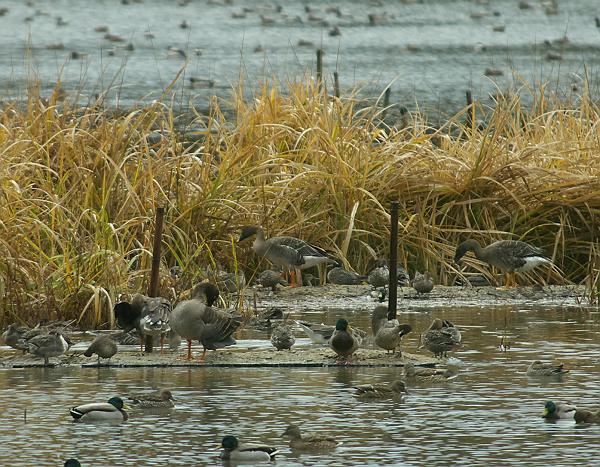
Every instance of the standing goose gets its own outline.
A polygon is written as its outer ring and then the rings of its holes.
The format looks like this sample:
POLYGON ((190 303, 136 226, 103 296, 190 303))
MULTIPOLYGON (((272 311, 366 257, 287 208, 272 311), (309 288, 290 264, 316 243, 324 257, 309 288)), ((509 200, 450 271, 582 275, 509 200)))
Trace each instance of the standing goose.
POLYGON ((342 443, 335 438, 326 434, 310 434, 302 436, 300 429, 297 425, 289 425, 281 436, 284 437, 290 437, 289 446, 292 450, 299 451, 326 451, 334 449, 342 443))
POLYGON ((279 451, 275 448, 267 445, 249 444, 241 445, 236 437, 231 435, 223 437, 221 445, 223 449, 220 455, 221 460, 226 460, 244 462, 250 462, 269 461, 274 460, 279 451))
POLYGON ((385 305, 377 305, 373 311, 372 320, 372 329, 374 337, 374 341, 376 345, 384 349, 389 353, 389 351, 395 352, 396 348, 399 346, 402 336, 408 333, 413 329, 409 324, 400 324, 397 319, 388 320, 388 307, 385 305))
POLYGON ((258 226, 246 226, 241 229, 239 240, 240 242, 255 235, 256 237, 252 247, 255 253, 265 258, 275 265, 280 267, 285 271, 290 273, 292 281, 291 287, 302 286, 302 281, 301 270, 304 269, 329 262, 336 262, 321 248, 294 237, 288 236, 281 236, 265 239, 264 232, 262 228, 258 226))
POLYGON ((48 366, 49 362, 49 358, 61 355, 68 350, 70 345, 66 338, 58 331, 52 331, 47 334, 43 334, 37 335, 26 341, 30 352, 36 356, 44 358, 44 365, 48 366))
POLYGON ((329 341, 330 347, 335 351, 339 358, 344 358, 347 364, 348 360, 360 346, 360 339, 352 331, 346 319, 339 319, 336 324, 336 327, 329 341))
POLYGON ((498 268, 506 274, 505 287, 516 286, 516 280, 513 273, 520 272, 526 272, 542 264, 553 264, 550 260, 544 256, 542 250, 527 243, 521 241, 511 240, 505 240, 497 241, 483 248, 475 239, 468 239, 457 246, 454 258, 454 262, 458 264, 462 257, 469 251, 473 251, 477 259, 485 262, 494 267, 498 268), (511 273, 513 276, 511 281, 511 273))
POLYGON ((460 331, 449 321, 435 318, 430 327, 422 336, 421 341, 422 347, 426 348, 433 353, 437 357, 447 356, 447 352, 460 345, 461 339, 460 331))
POLYGON ((90 345, 84 353, 84 356, 89 357, 96 354, 98 358, 98 366, 100 363, 100 358, 102 358, 110 360, 117 352, 118 348, 116 342, 108 336, 99 336, 94 339, 90 345))
POLYGON ((187 340, 188 346, 187 359, 192 360, 191 349, 192 340, 198 340, 204 347, 200 362, 204 361, 206 351, 225 347, 236 343, 232 336, 233 332, 238 328, 241 323, 240 317, 218 309, 211 306, 219 296, 218 288, 209 283, 201 283, 194 288, 191 299, 180 302, 173 311, 171 317, 171 326, 176 334, 187 340))
POLYGON ((143 349, 145 335, 161 337, 161 353, 163 349, 164 336, 170 329, 169 321, 172 308, 170 301, 162 297, 150 297, 137 293, 132 298, 131 302, 120 302, 114 305, 114 313, 117 321, 117 325, 126 332, 136 329, 140 335, 140 344, 143 349))
POLYGON ((77 406, 70 409, 70 413, 75 422, 120 422, 128 420, 128 415, 124 408, 125 407, 123 401, 120 397, 113 397, 104 403, 93 403, 77 406))

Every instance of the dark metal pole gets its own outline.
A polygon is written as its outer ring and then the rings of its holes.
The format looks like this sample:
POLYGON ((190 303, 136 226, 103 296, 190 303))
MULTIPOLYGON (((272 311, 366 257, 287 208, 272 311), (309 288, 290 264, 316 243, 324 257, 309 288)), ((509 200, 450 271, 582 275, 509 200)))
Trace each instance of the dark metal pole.
POLYGON ((317 79, 318 89, 321 90, 322 88, 322 78, 323 64, 322 60, 323 54, 323 50, 321 49, 317 49, 316 53, 317 57, 317 79))
MULTIPOLYGON (((148 293, 149 297, 155 297, 158 295, 159 273, 161 253, 162 235, 164 216, 165 209, 163 207, 159 207, 156 212, 152 255, 153 253, 152 260, 150 282, 148 293)), ((145 343, 145 352, 151 353, 153 350, 153 336, 146 336, 145 343)))
POLYGON ((389 87, 387 88, 386 88, 384 93, 383 110, 382 109, 381 119, 384 120, 387 112, 387 108, 388 108, 390 104, 391 88, 389 87))
POLYGON ((339 75, 337 71, 336 70, 333 74, 334 78, 334 96, 338 98, 340 97, 340 90, 339 75))
POLYGON ((466 121, 466 125, 471 131, 473 126, 474 118, 474 110, 471 90, 467 90, 466 92, 467 112, 466 121))
POLYGON ((391 201, 391 217, 390 240, 389 269, 389 287, 388 310, 388 319, 396 319, 397 313, 397 289, 398 285, 397 276, 397 257, 398 235, 398 213, 399 201, 391 201))

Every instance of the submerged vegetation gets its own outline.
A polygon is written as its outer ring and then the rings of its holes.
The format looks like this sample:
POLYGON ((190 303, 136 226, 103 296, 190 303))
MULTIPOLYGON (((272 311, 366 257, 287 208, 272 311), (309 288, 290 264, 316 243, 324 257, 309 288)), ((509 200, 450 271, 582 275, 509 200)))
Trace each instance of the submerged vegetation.
MULTIPOLYGON (((587 96, 568 104, 545 97, 544 88, 533 91, 533 103, 526 108, 518 94, 500 97, 494 109, 476 108, 475 116, 485 119, 486 125, 464 125, 468 109, 434 130, 423 115, 413 114, 402 124, 383 123, 381 106, 365 106, 355 98, 332 98, 311 81, 288 84, 284 94, 274 85, 264 84, 250 101, 243 99, 243 89, 235 89, 230 103, 212 102, 210 116, 198 116, 193 123, 198 142, 188 143, 170 106, 160 102, 119 115, 99 106, 78 107, 58 102, 59 88, 48 101, 32 90, 25 105, 4 105, 0 113, 0 324, 43 318, 72 318, 90 326, 112 322, 112 305, 119 294, 146 290, 151 259, 153 217, 157 207, 166 206, 160 291, 168 296, 206 275, 207 268, 244 269, 248 278, 262 267, 246 246, 238 247, 235 242, 240 225, 262 224, 267 234, 295 235, 336 253, 348 267, 363 273, 388 251, 390 201, 400 200, 399 261, 410 271, 429 269, 437 283, 452 285, 459 273, 452 261, 455 245, 469 236, 486 243, 500 239, 522 239, 543 248, 556 266, 531 273, 536 281, 553 283, 586 282, 592 300, 597 299, 600 286, 598 234, 600 218, 600 118, 598 106, 587 96), (175 288, 168 271, 177 264, 184 275, 175 288), (224 109, 232 110, 233 118, 227 118, 224 109)), ((488 275, 486 266, 470 262, 488 275)))

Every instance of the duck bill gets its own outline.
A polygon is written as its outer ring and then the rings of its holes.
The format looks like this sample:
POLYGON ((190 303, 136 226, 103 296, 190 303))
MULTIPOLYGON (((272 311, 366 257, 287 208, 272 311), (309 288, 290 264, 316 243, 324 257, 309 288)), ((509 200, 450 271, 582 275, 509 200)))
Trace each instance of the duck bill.
POLYGON ((543 417, 547 417, 549 413, 549 412, 548 408, 544 408, 543 414, 542 415, 543 417))

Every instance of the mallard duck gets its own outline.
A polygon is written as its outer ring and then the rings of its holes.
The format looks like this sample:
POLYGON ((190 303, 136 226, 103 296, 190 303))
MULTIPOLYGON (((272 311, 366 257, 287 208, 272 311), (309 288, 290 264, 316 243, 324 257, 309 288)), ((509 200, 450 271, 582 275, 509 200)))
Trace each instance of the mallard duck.
POLYGON ((444 370, 442 369, 423 367, 418 367, 410 362, 404 363, 404 377, 408 380, 413 380, 418 382, 433 383, 443 382, 454 379, 458 376, 458 371, 450 368, 444 370))
POLYGON ((246 286, 246 280, 243 271, 233 272, 229 272, 221 270, 217 270, 214 274, 214 278, 216 286, 221 290, 224 290, 230 293, 236 293, 241 290, 246 286))
POLYGON ((568 403, 556 403, 552 401, 547 401, 545 405, 544 411, 542 417, 548 420, 569 419, 574 418, 576 407, 568 403))
POLYGON ((433 289, 434 285, 433 280, 430 275, 429 271, 425 271, 422 275, 418 270, 415 274, 412 284, 414 289, 416 290, 418 294, 425 294, 430 293, 433 289))
POLYGON ((339 319, 336 324, 336 327, 329 341, 330 347, 335 351, 339 358, 344 358, 347 364, 349 358, 351 358, 354 353, 359 347, 361 342, 359 338, 353 334, 351 329, 346 319, 339 319))
POLYGON ((290 326, 283 324, 273 325, 271 337, 271 342, 275 348, 279 351, 285 349, 290 350, 294 343, 295 343, 295 339, 290 326))
POLYGON ((166 389, 160 389, 152 393, 127 396, 132 405, 139 408, 172 408, 175 406, 174 399, 170 390, 166 389))
POLYGON ((215 286, 209 283, 203 283, 196 286, 193 290, 191 299, 180 302, 171 313, 171 326, 175 332, 188 342, 187 360, 192 360, 191 349, 192 340, 199 340, 204 349, 200 361, 204 361, 206 351, 225 347, 236 343, 232 335, 241 323, 241 317, 229 313, 211 306, 219 296, 219 291, 215 286))
POLYGON ((600 410, 595 412, 583 409, 576 409, 574 416, 575 423, 600 423, 600 410))
POLYGON ((385 383, 361 385, 354 387, 355 391, 354 395, 360 399, 377 399, 398 398, 402 398, 407 392, 404 382, 400 380, 397 380, 391 383, 385 383))
POLYGON ((96 354, 98 358, 98 365, 100 362, 100 358, 102 358, 110 360, 117 352, 118 348, 116 342, 108 336, 101 335, 96 337, 84 353, 84 356, 89 357, 96 354))
POLYGON ((375 344, 388 352, 391 351, 395 353, 396 348, 399 346, 402 336, 408 333, 413 329, 409 324, 400 324, 397 319, 388 320, 388 307, 385 305, 377 305, 373 311, 372 320, 372 328, 375 344))
POLYGON ((111 398, 105 403, 93 403, 77 406, 70 409, 70 413, 75 422, 119 422, 128 420, 128 413, 124 410, 125 406, 121 398, 116 396, 111 398))
POLYGON ((347 270, 341 267, 336 266, 332 268, 328 271, 327 277, 327 281, 332 284, 343 285, 358 285, 367 280, 368 276, 358 274, 352 271, 347 270))
MULTIPOLYGON (((336 328, 335 326, 331 325, 320 324, 297 320, 296 322, 310 339, 314 344, 327 345, 336 328)), ((361 341, 365 339, 367 334, 366 332, 353 326, 352 333, 361 341)))
POLYGON ((288 286, 289 284, 283 277, 281 272, 267 269, 262 272, 259 276, 257 282, 264 288, 271 288, 272 292, 276 290, 277 285, 288 286))
POLYGON ((302 286, 302 279, 300 270, 321 264, 336 261, 331 258, 326 251, 321 248, 294 237, 288 236, 281 236, 265 239, 264 232, 262 228, 258 226, 246 226, 241 229, 240 236, 238 242, 256 235, 252 248, 255 253, 265 258, 275 265, 280 267, 285 271, 290 273, 292 279, 291 287, 302 286))
POLYGON ((81 465, 79 461, 76 459, 73 458, 66 460, 64 464, 64 467, 81 467, 81 465))
POLYGON ((473 251, 477 259, 485 262, 492 266, 501 270, 507 275, 505 283, 506 288, 512 285, 516 286, 516 281, 514 277, 510 280, 511 274, 518 272, 526 272, 542 264, 553 264, 550 260, 544 256, 542 250, 527 243, 521 241, 509 240, 503 240, 495 242, 483 248, 475 239, 469 239, 459 244, 456 250, 454 258, 454 262, 458 264, 462 257, 469 251, 473 251))
MULTIPOLYGON (((369 274, 367 278, 368 283, 375 288, 384 287, 389 285, 389 278, 390 272, 387 260, 382 258, 376 261, 375 267, 369 274)), ((405 286, 410 282, 410 278, 407 272, 402 266, 398 265, 397 268, 397 282, 399 286, 405 286)))
POLYGON ((29 330, 29 328, 23 326, 19 326, 15 324, 10 324, 2 335, 2 338, 6 345, 10 346, 12 348, 26 352, 29 348, 24 337, 29 330))
POLYGON ((241 445, 236 437, 231 435, 223 437, 221 445, 223 449, 220 455, 221 460, 226 460, 247 462, 270 461, 275 459, 275 455, 279 453, 278 449, 267 445, 251 444, 247 444, 241 445))
POLYGON ((70 345, 66 338, 58 331, 51 331, 47 334, 43 334, 37 335, 27 340, 28 350, 33 354, 44 359, 44 364, 46 367, 49 363, 49 358, 61 355, 68 350, 70 345))
POLYGON ((149 297, 138 293, 133 296, 131 302, 122 301, 114 305, 114 311, 115 316, 118 326, 126 332, 136 329, 140 335, 140 343, 143 347, 145 335, 160 336, 161 342, 161 353, 163 349, 164 336, 170 329, 169 321, 172 310, 171 302, 167 299, 162 297, 149 297))
POLYGON ((433 353, 437 357, 447 356, 447 352, 460 344, 461 340, 460 332, 450 321, 437 318, 435 318, 430 327, 422 336, 421 341, 422 347, 426 348, 433 353))
POLYGON ((530 364, 527 370, 527 375, 530 376, 542 377, 555 376, 560 376, 569 372, 569 370, 564 369, 564 364, 560 364, 556 365, 551 363, 546 363, 536 360, 530 364))
POLYGON ((289 445, 292 450, 301 451, 318 451, 334 449, 342 443, 335 438, 322 433, 316 434, 311 434, 302 436, 300 429, 297 425, 289 425, 281 436, 290 438, 289 445))

